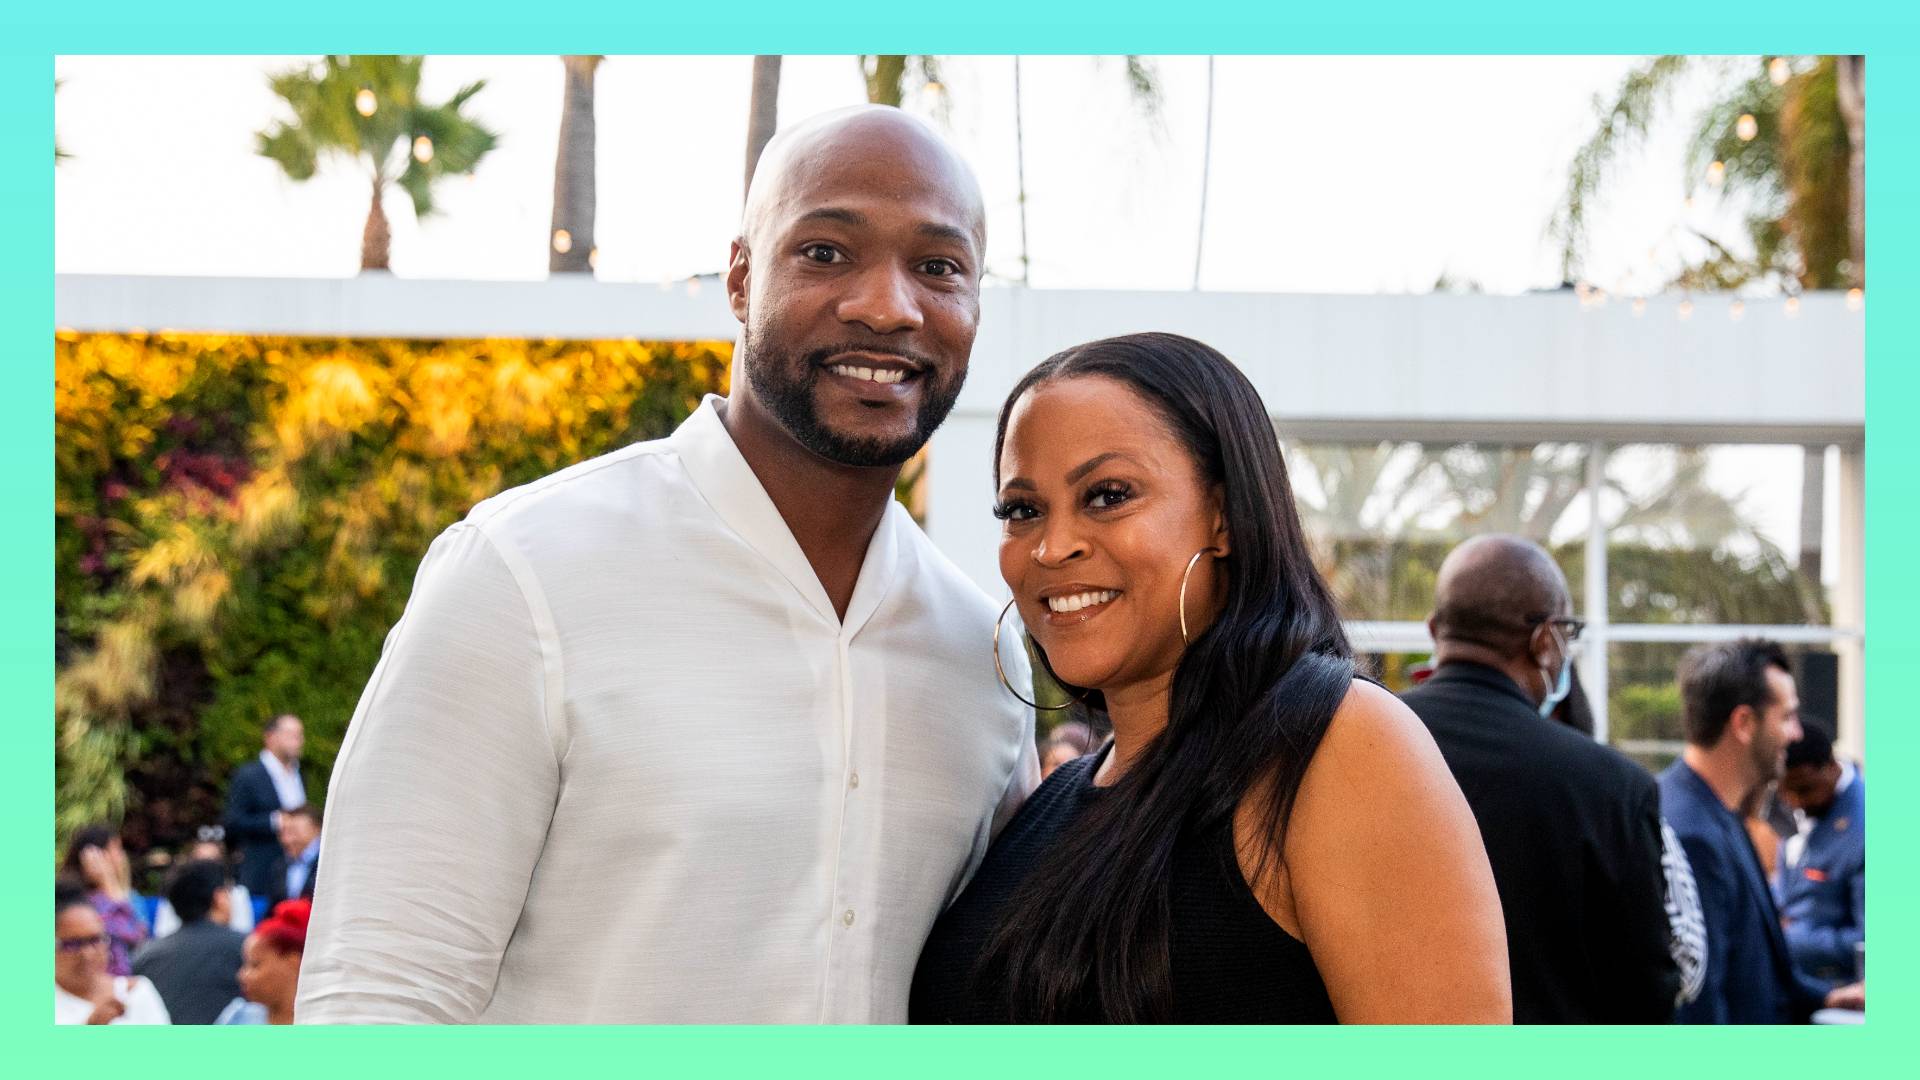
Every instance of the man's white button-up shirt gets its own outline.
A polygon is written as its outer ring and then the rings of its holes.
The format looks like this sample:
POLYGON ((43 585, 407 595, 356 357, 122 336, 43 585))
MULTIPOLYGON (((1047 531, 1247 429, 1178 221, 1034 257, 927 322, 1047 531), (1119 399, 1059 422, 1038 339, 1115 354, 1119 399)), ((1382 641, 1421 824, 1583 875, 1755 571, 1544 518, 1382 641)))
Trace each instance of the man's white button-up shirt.
MULTIPOLYGON (((929 926, 980 860, 992 833, 1037 781, 1031 714, 998 684, 989 652, 996 606, 936 550, 900 506, 891 504, 871 542, 843 622, 772 502, 730 439, 710 398, 670 438, 631 446, 489 499, 434 542, 353 719, 330 782, 316 902, 296 1007, 300 1022, 903 1022, 912 972, 929 926)), ((1005 657, 1017 686, 1027 668, 1016 647, 1005 657)))

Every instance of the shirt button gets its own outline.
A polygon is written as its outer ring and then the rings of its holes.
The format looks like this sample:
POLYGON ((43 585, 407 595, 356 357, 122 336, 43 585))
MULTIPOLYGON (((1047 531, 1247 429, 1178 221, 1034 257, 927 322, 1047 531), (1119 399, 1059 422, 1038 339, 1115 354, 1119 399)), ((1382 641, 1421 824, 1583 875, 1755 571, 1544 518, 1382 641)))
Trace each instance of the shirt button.
POLYGON ((852 772, 849 777, 848 785, 850 789, 857 789, 861 783, 857 772, 852 772))
POLYGON ((845 926, 850 927, 854 925, 855 919, 855 913, 853 909, 849 908, 842 914, 842 921, 845 926))

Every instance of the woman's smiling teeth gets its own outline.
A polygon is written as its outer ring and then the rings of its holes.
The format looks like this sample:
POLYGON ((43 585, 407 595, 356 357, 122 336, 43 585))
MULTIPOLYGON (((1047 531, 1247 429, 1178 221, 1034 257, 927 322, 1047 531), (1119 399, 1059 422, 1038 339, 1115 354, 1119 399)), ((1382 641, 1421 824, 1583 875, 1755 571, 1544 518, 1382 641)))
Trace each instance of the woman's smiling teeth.
POLYGON ((903 380, 908 373, 901 369, 873 368, 849 365, 836 364, 830 365, 829 370, 836 374, 852 378, 883 384, 897 383, 903 380))
POLYGON ((1052 613, 1070 613, 1109 602, 1119 595, 1119 591, 1106 590, 1102 591, 1091 591, 1047 598, 1046 602, 1052 613))

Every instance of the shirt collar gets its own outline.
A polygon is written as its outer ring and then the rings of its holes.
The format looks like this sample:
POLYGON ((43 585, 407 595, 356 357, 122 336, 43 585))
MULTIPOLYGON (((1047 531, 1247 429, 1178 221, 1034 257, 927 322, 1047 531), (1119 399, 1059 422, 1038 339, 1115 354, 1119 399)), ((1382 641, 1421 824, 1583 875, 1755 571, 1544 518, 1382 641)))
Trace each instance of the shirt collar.
POLYGON ((1836 799, 1852 785, 1857 777, 1857 770, 1851 762, 1844 760, 1840 762, 1841 768, 1841 775, 1836 784, 1835 793, 1836 799))
POLYGON ((803 599, 821 618, 842 625, 844 634, 856 631, 878 606, 891 582, 898 548, 895 531, 905 510, 892 501, 869 546, 844 622, 839 617, 818 578, 783 517, 733 441, 718 413, 721 397, 710 394, 668 440, 698 490, 722 521, 782 574, 803 599))

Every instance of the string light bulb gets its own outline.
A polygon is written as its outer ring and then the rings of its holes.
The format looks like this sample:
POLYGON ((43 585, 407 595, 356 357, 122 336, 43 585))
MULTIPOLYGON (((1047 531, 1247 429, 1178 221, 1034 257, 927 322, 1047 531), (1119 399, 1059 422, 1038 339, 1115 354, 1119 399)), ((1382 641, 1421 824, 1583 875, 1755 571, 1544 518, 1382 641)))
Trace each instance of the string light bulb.
POLYGON ((419 135, 412 143, 412 155, 416 161, 424 165, 430 163, 434 156, 434 148, 432 140, 427 135, 419 135))
POLYGON ((701 290, 701 283, 699 277, 695 276, 688 279, 686 285, 686 294, 690 297, 698 296, 701 290))
POLYGON ((1745 305, 1743 301, 1736 299, 1730 305, 1728 311, 1730 320, 1738 322, 1743 316, 1745 309, 1745 305))
POLYGON ((377 110, 377 97, 371 89, 362 87, 357 93, 355 99, 355 106, 358 113, 363 117, 372 117, 377 110))
POLYGON ((1846 294, 1846 308, 1852 312, 1860 312, 1864 306, 1864 294, 1862 289, 1857 286, 1848 290, 1846 294))
POLYGON ((1737 119, 1735 131, 1739 139, 1744 142, 1752 141, 1758 134, 1758 122, 1752 114, 1743 114, 1737 119))
POLYGON ((1637 297, 1633 300, 1631 309, 1634 317, 1640 317, 1644 315, 1648 303, 1644 297, 1637 297))
POLYGON ((1693 309, 1693 302, 1689 299, 1683 299, 1677 307, 1677 315, 1682 321, 1690 319, 1693 309))
POLYGON ((1710 186, 1719 187, 1724 182, 1725 168, 1724 162, 1716 160, 1709 165, 1707 172, 1707 180, 1710 186))
POLYGON ((1789 318, 1794 318, 1798 316, 1800 309, 1800 300, 1798 296, 1790 296, 1785 300, 1784 307, 1784 315, 1789 318))
POLYGON ((572 247, 572 237, 569 231, 565 229, 555 229, 552 236, 552 246, 554 251, 560 254, 569 253, 572 247))
POLYGON ((1791 69, 1788 60, 1781 56, 1776 56, 1768 64, 1768 77, 1774 86, 1783 86, 1791 76, 1791 69))

